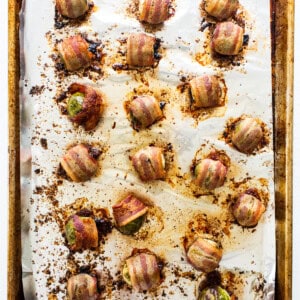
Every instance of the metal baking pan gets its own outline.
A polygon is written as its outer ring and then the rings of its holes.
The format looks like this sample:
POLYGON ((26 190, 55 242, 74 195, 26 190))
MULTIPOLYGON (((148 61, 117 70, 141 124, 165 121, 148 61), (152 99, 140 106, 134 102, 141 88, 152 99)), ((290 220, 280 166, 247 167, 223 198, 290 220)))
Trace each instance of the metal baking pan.
MULTIPOLYGON (((277 271, 276 276, 276 299, 291 299, 292 289, 292 159, 292 139, 293 99, 293 43, 294 21, 294 1, 272 0, 271 4, 272 50, 273 94, 274 119, 275 178, 276 224, 277 271)), ((21 227, 20 172, 20 153, 19 148, 20 142, 19 111, 19 80, 20 76, 19 57, 19 12, 23 0, 9 0, 9 102, 9 152, 10 158, 9 167, 10 184, 9 211, 9 238, 8 261, 8 299, 23 299, 22 289, 21 248, 21 227)))

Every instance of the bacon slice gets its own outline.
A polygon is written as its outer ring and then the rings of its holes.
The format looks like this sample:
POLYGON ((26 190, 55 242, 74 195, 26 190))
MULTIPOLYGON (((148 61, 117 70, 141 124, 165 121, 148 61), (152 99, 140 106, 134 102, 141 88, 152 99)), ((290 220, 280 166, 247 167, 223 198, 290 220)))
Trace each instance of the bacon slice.
POLYGON ((150 24, 158 24, 162 23, 168 19, 169 17, 170 0, 141 0, 140 2, 139 11, 140 15, 138 20, 146 22, 150 24))
POLYGON ((213 240, 211 236, 205 237, 198 237, 188 249, 187 252, 187 260, 194 268, 203 272, 211 272, 217 268, 222 257, 222 249, 218 243, 213 240))
POLYGON ((103 104, 102 96, 101 92, 97 89, 90 86, 84 85, 78 83, 74 83, 69 87, 69 91, 72 95, 77 92, 84 94, 84 100, 82 106, 82 110, 73 117, 70 118, 72 122, 76 123, 84 126, 85 130, 91 130, 95 128, 98 123, 102 113, 103 109, 102 102, 103 104))
POLYGON ((228 19, 230 17, 234 15, 237 10, 239 5, 239 1, 237 0, 205 0, 205 4, 204 7, 207 13, 212 16, 220 20, 228 19))
POLYGON ((265 211, 266 209, 264 204, 258 199, 252 195, 246 194, 248 193, 244 193, 239 196, 239 197, 235 204, 234 203, 233 212, 234 216, 239 224, 242 226, 248 227, 252 227, 257 225, 262 215, 265 211))
POLYGON ((195 184, 207 189, 214 189, 223 185, 225 181, 228 169, 227 168, 222 162, 218 160, 214 160, 207 158, 205 159, 204 159, 196 166, 195 171, 196 176, 195 180, 195 184))
POLYGON ((69 278, 67 285, 67 289, 68 297, 69 300, 97 300, 99 295, 97 291, 97 279, 87 274, 79 274, 69 278))
POLYGON ((141 149, 137 152, 132 158, 133 165, 135 169, 140 176, 141 180, 146 181, 152 180, 161 179, 165 178, 166 174, 165 167, 165 162, 163 153, 163 149, 158 147, 150 147, 152 146, 141 149))
POLYGON ((159 285, 161 281, 160 272, 158 265, 156 256, 153 254, 143 253, 130 257, 126 261, 132 286, 135 290, 140 291, 144 291, 155 288, 159 285))
POLYGON ((83 144, 79 144, 79 145, 72 147, 62 158, 60 162, 62 167, 70 178, 72 180, 76 182, 81 182, 89 180, 96 172, 98 168, 98 163, 89 152, 89 150, 87 146, 83 144))
POLYGON ((87 66, 92 62, 93 54, 89 50, 89 45, 86 40, 79 35, 75 35, 77 36, 72 36, 63 40, 63 41, 58 44, 58 50, 60 55, 67 70, 74 71, 87 66))
POLYGON ((148 210, 148 208, 144 203, 134 196, 133 195, 129 195, 123 200, 117 204, 112 207, 113 211, 113 214, 117 224, 119 227, 124 226, 142 216, 146 214, 148 210))
POLYGON ((138 67, 149 67, 153 66, 155 62, 154 55, 154 46, 156 41, 155 37, 142 33, 133 33, 135 34, 130 34, 127 40, 127 54, 126 56, 128 65, 138 67))
POLYGON ((220 54, 225 55, 237 55, 240 51, 242 47, 243 43, 243 39, 244 31, 242 27, 231 22, 222 22, 217 24, 213 34, 211 46, 214 51, 220 54))
POLYGON ((83 15, 87 12, 89 8, 88 1, 86 0, 56 0, 56 7, 59 13, 64 16, 71 18, 77 18, 83 15))
POLYGON ((137 120, 137 122, 133 122, 133 125, 135 129, 147 128, 148 127, 154 123, 162 118, 163 116, 162 110, 160 108, 159 104, 153 96, 143 95, 136 98, 130 103, 129 107, 129 111, 133 118, 137 120))

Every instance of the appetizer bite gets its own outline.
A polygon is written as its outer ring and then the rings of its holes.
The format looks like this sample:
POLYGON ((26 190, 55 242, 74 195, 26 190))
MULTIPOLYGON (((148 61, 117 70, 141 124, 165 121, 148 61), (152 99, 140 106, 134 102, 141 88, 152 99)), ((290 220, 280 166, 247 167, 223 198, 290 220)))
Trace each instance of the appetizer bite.
POLYGON ((71 300, 97 300, 99 295, 98 292, 97 282, 97 278, 89 275, 87 274, 79 274, 69 278, 67 285, 67 289, 68 299, 71 300))
POLYGON ((246 192, 241 194, 238 198, 236 202, 233 207, 233 214, 238 223, 242 226, 247 227, 253 227, 257 225, 262 215, 265 211, 266 210, 265 206, 260 199, 259 199, 253 195, 248 193, 246 192))
POLYGON ((165 159, 163 151, 165 151, 161 148, 152 146, 149 146, 138 151, 132 158, 132 162, 135 169, 139 176, 142 181, 147 181, 160 179, 164 179, 166 175, 165 164, 165 159))
POLYGON ((217 24, 213 34, 211 45, 212 49, 216 52, 222 55, 237 55, 242 48, 244 39, 244 32, 243 28, 236 24, 231 22, 222 22, 217 24))
POLYGON ((193 79, 189 82, 190 86, 191 101, 191 105, 192 109, 211 107, 219 106, 224 104, 224 100, 222 96, 222 89, 220 84, 220 80, 217 76, 203 75, 205 76, 200 76, 193 79))
POLYGON ((207 13, 212 16, 221 21, 233 16, 237 10, 239 5, 239 1, 237 0, 204 0, 204 8, 207 13))
POLYGON ((158 287, 162 280, 161 271, 161 264, 159 260, 156 255, 147 249, 134 249, 131 256, 125 260, 122 272, 123 278, 125 282, 135 290, 140 292, 145 291, 152 290, 158 287))
POLYGON ((168 19, 169 17, 169 11, 171 3, 171 1, 169 0, 140 0, 139 5, 139 19, 140 21, 149 23, 154 25, 162 23, 168 19))
POLYGON ((220 243, 215 241, 211 235, 204 235, 197 238, 186 250, 186 254, 188 262, 196 269, 200 271, 208 273, 218 268, 221 259, 223 254, 222 247, 220 243))
POLYGON ((154 66, 155 62, 155 52, 159 45, 158 40, 153 36, 148 35, 144 33, 133 33, 128 36, 127 42, 127 49, 126 58, 128 66, 137 67, 150 67, 154 66))
POLYGON ((136 130, 144 129, 150 126, 162 118, 163 118, 163 113, 159 103, 153 96, 147 95, 142 95, 137 97, 131 101, 128 107, 128 111, 131 121, 133 128, 136 130))
POLYGON ((145 219, 148 209, 146 205, 136 197, 132 195, 130 195, 112 207, 113 211, 113 215, 115 219, 118 230, 122 233, 126 235, 132 235, 138 231, 141 227, 145 219))
POLYGON ((70 18, 77 18, 83 15, 88 11, 89 7, 88 1, 86 0, 56 0, 56 7, 59 13, 64 16, 70 18))
POLYGON ((248 117, 239 121, 235 126, 234 130, 232 134, 232 142, 235 147, 240 151, 244 153, 249 154, 253 153, 262 141, 263 137, 263 133, 261 125, 253 118, 248 117))
POLYGON ((201 291, 199 296, 198 300, 231 300, 231 298, 225 289, 224 289, 219 286, 211 286, 213 287, 208 287, 201 291))
POLYGON ((65 39, 58 44, 58 50, 62 61, 68 71, 75 71, 81 68, 89 66, 93 58, 93 54, 89 50, 89 43, 80 35, 76 35, 65 39))
POLYGON ((98 165, 97 158, 99 157, 100 151, 85 144, 79 144, 69 149, 67 153, 63 156, 60 162, 61 166, 66 173, 66 174, 72 181, 79 182, 83 182, 88 180, 97 173, 98 165))
POLYGON ((71 216, 67 222, 65 228, 65 233, 68 245, 71 251, 75 251, 93 248, 96 248, 98 245, 98 232, 95 220, 91 217, 86 217, 80 216, 76 215, 71 216))
POLYGON ((98 123, 102 113, 103 109, 103 101, 101 92, 97 89, 87 85, 83 85, 78 83, 73 83, 68 90, 71 95, 67 101, 67 110, 70 120, 74 123, 78 125, 82 125, 87 131, 95 128, 98 123))

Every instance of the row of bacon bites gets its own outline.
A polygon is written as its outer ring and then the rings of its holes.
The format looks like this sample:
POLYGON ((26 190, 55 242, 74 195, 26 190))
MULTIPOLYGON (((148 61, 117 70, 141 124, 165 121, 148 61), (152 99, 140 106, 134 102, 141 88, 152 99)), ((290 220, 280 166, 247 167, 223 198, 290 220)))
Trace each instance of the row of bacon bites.
MULTIPOLYGON (((243 46, 244 32, 243 28, 227 19, 234 15, 239 5, 238 0, 204 0, 204 10, 217 20, 211 42, 212 51, 225 56, 238 54, 243 46)), ((147 249, 134 249, 131 256, 124 261, 122 273, 124 281, 135 290, 140 291, 152 290, 158 287, 162 281, 163 264, 153 252, 147 249)), ((68 88, 67 99, 67 110, 70 120, 77 125, 81 125, 88 131, 96 127, 103 111, 103 97, 102 92, 91 86, 74 83, 68 88)), ((100 152, 88 144, 78 144, 70 149, 62 158, 60 163, 69 180, 76 182, 83 182, 89 180, 97 173, 100 152)), ((207 273, 214 271, 218 267, 222 257, 222 245, 212 235, 204 235, 197 238, 185 248, 187 261, 197 270, 207 273)), ((140 230, 147 217, 148 206, 132 193, 112 207, 116 227, 122 234, 132 235, 140 230)), ((98 231, 95 218, 78 213, 68 218, 65 228, 65 234, 69 248, 73 251, 96 248, 99 244, 98 231)), ((230 166, 229 160, 213 152, 202 159, 197 161, 192 169, 195 185, 210 190, 223 186, 230 166)), ((244 154, 251 154, 259 148, 264 138, 263 123, 257 119, 243 116, 231 124, 230 139, 235 148, 244 154)), ((136 152, 131 159, 134 168, 141 181, 164 180, 168 174, 165 161, 165 149, 154 146, 149 146, 136 152)), ((223 105, 224 101, 221 82, 217 76, 206 75, 193 78, 188 84, 190 90, 192 110, 223 105)), ((148 128, 163 118, 163 106, 154 96, 145 94, 135 97, 128 105, 128 117, 133 128, 138 131, 148 128)), ((129 68, 154 67, 156 61, 157 41, 155 37, 144 33, 131 33, 127 39, 126 60, 129 68)), ((57 47, 65 68, 71 72, 88 66, 95 57, 89 50, 89 43, 80 35, 65 38, 57 47)), ((234 217, 241 226, 250 227, 256 226, 266 208, 258 196, 245 190, 238 198, 233 208, 234 217)), ((67 290, 69 299, 76 300, 97 299, 99 295, 96 275, 83 273, 71 277, 68 281, 67 290)), ((151 24, 161 24, 171 16, 172 4, 171 0, 142 0, 139 6, 139 21, 151 24)), ((88 0, 56 0, 56 8, 61 15, 67 18, 77 18, 86 14, 89 9, 88 0)), ((220 286, 207 286, 199 293, 199 300, 210 299, 230 300, 230 295, 220 286)))

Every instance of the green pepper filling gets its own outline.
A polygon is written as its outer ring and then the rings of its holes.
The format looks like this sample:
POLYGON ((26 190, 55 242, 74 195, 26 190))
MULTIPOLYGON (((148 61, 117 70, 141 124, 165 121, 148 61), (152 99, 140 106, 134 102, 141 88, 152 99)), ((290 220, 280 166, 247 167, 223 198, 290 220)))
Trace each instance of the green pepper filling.
POLYGON ((120 232, 127 235, 131 235, 135 233, 139 230, 143 223, 144 219, 144 215, 143 215, 127 224, 118 228, 120 232))
POLYGON ((126 283, 131 286, 132 285, 129 273, 128 267, 126 263, 125 264, 122 271, 123 278, 126 283))
POLYGON ((207 288, 202 291, 198 300, 230 300, 230 297, 226 290, 225 290, 218 286, 214 287, 211 287, 207 288))
POLYGON ((72 220, 68 222, 65 229, 66 235, 67 240, 69 245, 72 245, 76 243, 76 234, 73 222, 72 220))
POLYGON ((73 117, 77 114, 82 110, 82 106, 84 99, 84 94, 79 92, 75 93, 69 98, 67 105, 67 109, 68 113, 71 117, 73 117))

